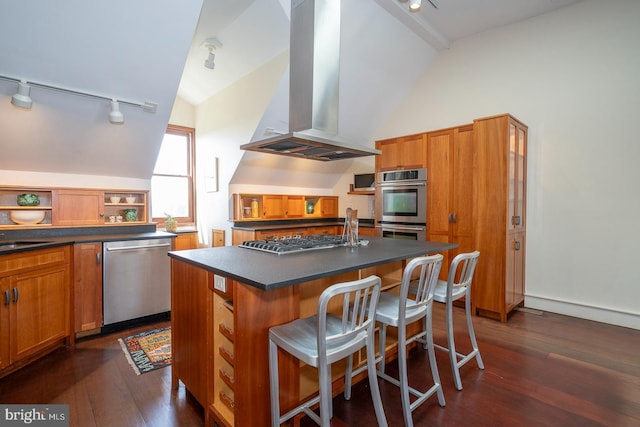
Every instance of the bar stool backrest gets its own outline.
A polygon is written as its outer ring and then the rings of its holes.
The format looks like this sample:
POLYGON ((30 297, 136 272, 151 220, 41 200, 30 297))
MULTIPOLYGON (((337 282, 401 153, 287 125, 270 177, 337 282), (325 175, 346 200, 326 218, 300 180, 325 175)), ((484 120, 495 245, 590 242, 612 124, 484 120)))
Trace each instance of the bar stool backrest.
MULTIPOLYGON (((345 357, 354 352, 354 347, 364 347, 368 329, 373 327, 375 312, 380 293, 381 279, 373 275, 363 279, 334 285, 326 289, 320 296, 318 303, 318 355, 320 359, 327 356, 327 345, 331 348, 329 360, 324 360, 325 364, 345 357), (327 321, 329 301, 336 296, 342 298, 341 331, 332 330, 330 335, 327 335, 327 321)), ((324 363, 321 359, 318 363, 324 363)))

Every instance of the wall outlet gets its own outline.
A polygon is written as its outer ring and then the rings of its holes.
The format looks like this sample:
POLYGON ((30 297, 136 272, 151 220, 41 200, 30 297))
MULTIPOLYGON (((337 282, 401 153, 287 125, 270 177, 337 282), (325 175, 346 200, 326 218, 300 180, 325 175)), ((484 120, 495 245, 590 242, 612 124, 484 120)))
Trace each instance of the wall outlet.
POLYGON ((214 275, 214 288, 222 292, 226 292, 226 278, 218 275, 214 275))

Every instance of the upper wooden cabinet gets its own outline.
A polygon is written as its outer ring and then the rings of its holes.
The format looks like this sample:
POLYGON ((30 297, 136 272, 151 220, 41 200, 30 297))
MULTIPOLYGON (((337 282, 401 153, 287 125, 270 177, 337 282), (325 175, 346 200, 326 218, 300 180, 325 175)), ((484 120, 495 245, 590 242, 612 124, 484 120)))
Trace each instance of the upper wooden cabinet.
POLYGON ((334 218, 338 217, 338 196, 332 196, 277 195, 273 194, 234 194, 233 221, 242 221, 317 218, 334 218))
POLYGON ((474 201, 477 210, 476 245, 481 254, 477 267, 472 299, 474 310, 480 314, 506 321, 509 312, 524 301, 526 218, 526 179, 527 127, 509 114, 474 120, 474 152, 476 164, 476 193, 474 201))
POLYGON ((405 169, 424 168, 426 165, 427 154, 426 133, 406 136, 384 140, 376 141, 376 148, 381 150, 381 154, 376 156, 376 171, 383 171, 405 169))
POLYGON ((305 200, 304 196, 284 195, 262 195, 262 219, 269 219, 294 218, 302 218, 305 214, 305 200))
POLYGON ((323 196, 319 198, 320 210, 320 216, 326 218, 334 218, 338 217, 338 197, 332 196, 323 196))
POLYGON ((53 191, 53 210, 52 215, 54 224, 71 226, 78 225, 98 225, 104 223, 105 219, 104 208, 104 193, 100 191, 73 189, 61 189, 53 191))
POLYGON ((7 226, 24 226, 39 227, 52 225, 52 191, 39 188, 13 188, 7 187, 5 188, 0 188, 0 227, 7 226), (38 205, 20 206, 17 198, 25 194, 34 194, 37 198, 38 205), (35 220, 24 221, 14 216, 15 212, 28 214, 33 213, 35 220))
POLYGON ((459 253, 474 251, 473 231, 474 227, 473 206, 473 125, 469 125, 427 133, 427 204, 428 208, 427 219, 427 240, 433 241, 454 243, 458 244, 458 249, 447 251, 441 272, 441 278, 445 280, 448 273, 450 260, 459 253))
POLYGON ((78 226, 117 225, 137 223, 148 223, 148 192, 136 190, 112 190, 69 188, 32 188, 0 187, 0 228, 9 227, 13 228, 17 227, 28 228, 48 226, 78 226), (19 206, 17 199, 21 194, 33 194, 38 196, 40 204, 36 206, 19 206), (20 213, 41 212, 43 216, 35 222, 21 221, 13 217, 16 212, 20 213))

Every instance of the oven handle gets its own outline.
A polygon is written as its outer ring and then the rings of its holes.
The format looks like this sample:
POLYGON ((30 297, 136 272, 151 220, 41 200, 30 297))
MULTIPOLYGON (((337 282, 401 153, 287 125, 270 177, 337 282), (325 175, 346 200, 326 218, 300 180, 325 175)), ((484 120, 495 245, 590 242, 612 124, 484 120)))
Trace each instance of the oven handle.
POLYGON ((417 186, 419 187, 426 186, 426 182, 424 181, 415 181, 411 182, 390 182, 378 183, 377 185, 384 188, 389 187, 406 187, 411 186, 415 187, 417 186))
POLYGON ((426 231, 426 227, 416 227, 404 226, 400 226, 392 225, 394 226, 386 225, 377 225, 376 228, 387 229, 385 230, 394 231, 398 230, 417 231, 426 231))

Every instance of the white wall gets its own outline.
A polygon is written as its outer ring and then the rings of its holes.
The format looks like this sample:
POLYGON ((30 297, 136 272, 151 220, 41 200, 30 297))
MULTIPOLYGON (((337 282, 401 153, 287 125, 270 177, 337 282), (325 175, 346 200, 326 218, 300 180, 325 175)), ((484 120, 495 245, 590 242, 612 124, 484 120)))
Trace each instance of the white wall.
POLYGON ((59 173, 38 172, 7 170, 0 170, 0 181, 3 185, 29 187, 57 187, 62 188, 66 187, 73 188, 122 189, 135 190, 150 190, 150 180, 132 178, 94 175, 67 174, 59 173))
POLYGON ((228 185, 244 152, 238 147, 251 139, 253 132, 261 118, 285 69, 288 65, 288 52, 287 52, 196 107, 196 151, 198 228, 200 235, 200 242, 210 246, 211 229, 225 229, 226 244, 231 244, 229 212, 232 197, 228 185), (217 157, 218 192, 205 192, 204 175, 217 157))
POLYGON ((640 181, 640 146, 635 128, 640 96, 640 56, 637 51, 640 38, 640 2, 633 0, 587 1, 508 27, 492 31, 458 42, 440 55, 410 96, 378 133, 377 138, 408 134, 471 122, 475 118, 510 112, 529 126, 527 263, 526 270, 526 306, 640 329, 640 276, 636 258, 640 251, 640 223, 636 220, 640 206, 637 186, 640 181))

